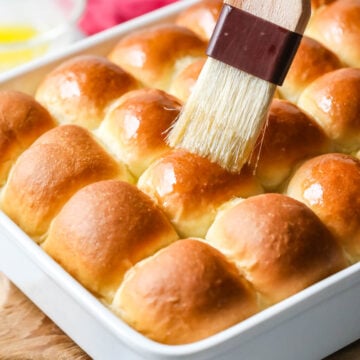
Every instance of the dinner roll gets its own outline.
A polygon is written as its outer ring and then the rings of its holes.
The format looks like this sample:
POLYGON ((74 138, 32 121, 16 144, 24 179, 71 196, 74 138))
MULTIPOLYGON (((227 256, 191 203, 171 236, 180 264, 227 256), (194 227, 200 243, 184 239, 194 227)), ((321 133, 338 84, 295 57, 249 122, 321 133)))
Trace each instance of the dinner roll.
POLYGON ((304 36, 301 42, 297 52, 287 75, 282 86, 278 88, 282 97, 296 103, 303 90, 313 81, 317 78, 326 73, 342 67, 342 64, 337 56, 317 41, 306 36, 304 36))
POLYGON ((337 150, 347 152, 358 150, 360 145, 360 69, 348 68, 344 68, 327 73, 316 80, 304 90, 299 100, 298 105, 313 117, 323 129, 329 138, 334 141, 337 150))
POLYGON ((124 166, 118 163, 96 142, 91 134, 85 129, 75 125, 64 125, 55 128, 45 133, 26 150, 20 156, 12 169, 11 173, 2 193, 1 204, 2 210, 30 236, 34 238, 37 242, 41 242, 53 217, 58 213, 66 201, 80 188, 90 183, 104 179, 114 178, 129 179, 129 176, 124 166))
POLYGON ((172 81, 171 86, 169 92, 177 97, 183 101, 186 101, 191 93, 196 82, 199 76, 203 66, 206 60, 205 58, 196 61, 185 68, 180 72, 177 75, 172 81))
POLYGON ((314 211, 330 230, 338 241, 345 249, 353 261, 360 260, 360 160, 348 155, 335 153, 323 155, 306 161, 295 173, 290 182, 287 189, 287 194, 304 203, 314 211))
POLYGON ((97 134, 118 158, 125 162, 133 174, 137 177, 156 159, 169 149, 165 139, 167 131, 178 115, 181 108, 181 104, 179 100, 172 96, 158 89, 142 89, 130 92, 120 98, 107 114, 97 133, 97 134))
POLYGON ((185 67, 199 58, 205 56, 206 44, 191 31, 189 29, 173 24, 160 24, 133 32, 121 39, 108 56, 110 60, 117 64, 133 75, 146 86, 161 89, 167 92, 174 76, 185 67))
POLYGON ((265 304, 275 303, 344 268, 347 264, 342 250, 329 231, 312 211, 302 203, 284 195, 268 193, 252 197, 227 208, 219 214, 207 233, 206 238, 211 244, 226 255, 238 268, 262 295, 265 304))
POLYGON ((16 159, 26 148, 30 146, 33 141, 43 133, 55 126, 55 122, 46 109, 37 102, 32 96, 20 92, 4 90, 0 92, 0 186, 4 184, 8 175, 10 169, 16 159))
POLYGON ((61 64, 49 73, 40 84, 36 92, 36 99, 45 106, 59 123, 72 123, 80 125, 90 129, 97 128, 103 119, 106 111, 111 103, 120 96, 129 91, 139 87, 139 83, 129 74, 105 58, 100 56, 90 55, 81 55, 70 59, 61 64))
POLYGON ((158 204, 162 207, 181 237, 187 237, 192 236, 203 237, 214 218, 218 207, 223 203, 234 197, 246 197, 263 192, 261 187, 250 169, 246 168, 239 174, 230 173, 215 163, 211 162, 206 158, 180 150, 174 150, 154 163, 143 173, 138 182, 138 187, 152 198, 158 204))
POLYGON ((200 241, 193 239, 184 239, 176 242, 160 251, 152 257, 139 263, 127 273, 123 283, 116 295, 113 304, 112 309, 134 328, 155 341, 167 344, 176 345, 194 342, 212 335, 241 321, 257 312, 258 308, 255 293, 245 280, 237 272, 235 266, 227 261, 225 257, 215 249, 200 241))
POLYGON ((343 62, 349 66, 360 67, 360 0, 342 0, 335 1, 315 12, 306 30, 306 34, 322 43, 328 48, 335 52, 343 62))
POLYGON ((261 183, 267 189, 273 190, 280 186, 289 175, 293 168, 299 161, 311 156, 320 154, 330 150, 330 141, 316 122, 295 105, 290 102, 284 100, 274 99, 270 107, 267 121, 258 138, 250 158, 250 164, 255 168, 255 172, 261 183))
POLYGON ((198 35, 202 39, 205 41, 209 41, 214 29, 220 13, 223 4, 223 0, 203 0, 197 3, 196 3, 180 13, 177 18, 176 21, 177 24, 188 28, 198 35))
POLYGON ((153 254, 159 249, 176 240, 178 236, 168 220, 159 208, 143 193, 133 185, 122 181, 114 180, 105 180, 88 185, 74 194, 61 210, 52 223, 46 240, 43 244, 43 249, 58 262, 72 275, 90 291, 110 302, 123 277, 126 270, 142 259, 153 254))

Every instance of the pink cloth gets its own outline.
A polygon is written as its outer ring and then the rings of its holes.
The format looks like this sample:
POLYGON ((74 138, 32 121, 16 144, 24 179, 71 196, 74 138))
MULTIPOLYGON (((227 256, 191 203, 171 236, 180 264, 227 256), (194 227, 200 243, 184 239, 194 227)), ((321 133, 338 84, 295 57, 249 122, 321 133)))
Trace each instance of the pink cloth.
POLYGON ((177 0, 88 0, 88 4, 84 14, 79 24, 80 28, 85 34, 90 35, 111 27, 115 25, 158 8, 169 4, 177 0))

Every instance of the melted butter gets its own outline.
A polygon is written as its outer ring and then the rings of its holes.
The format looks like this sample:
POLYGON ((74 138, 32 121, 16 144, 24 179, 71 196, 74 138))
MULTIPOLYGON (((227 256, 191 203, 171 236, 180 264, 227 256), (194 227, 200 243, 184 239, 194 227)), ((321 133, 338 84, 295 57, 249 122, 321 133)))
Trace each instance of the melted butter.
POLYGON ((0 43, 10 43, 27 41, 33 38, 37 35, 38 35, 38 31, 33 27, 29 25, 0 25, 0 43))
POLYGON ((47 44, 43 44, 31 45, 25 43, 34 38, 39 34, 36 28, 30 25, 25 25, 15 24, 13 25, 0 25, 0 71, 5 70, 33 59, 45 53, 48 47, 47 44))

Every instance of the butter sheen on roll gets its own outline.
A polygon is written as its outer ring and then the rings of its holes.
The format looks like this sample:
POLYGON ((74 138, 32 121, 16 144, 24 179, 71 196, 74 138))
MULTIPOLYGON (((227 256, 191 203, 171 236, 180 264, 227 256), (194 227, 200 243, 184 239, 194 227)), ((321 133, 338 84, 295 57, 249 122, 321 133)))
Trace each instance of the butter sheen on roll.
POLYGON ((139 263, 128 272, 112 304, 112 309, 137 330, 152 339, 162 343, 174 345, 190 343, 205 338, 229 327, 245 319, 258 311, 256 294, 243 277, 237 271, 234 265, 228 262, 224 256, 215 249, 203 242, 193 239, 184 239, 176 242, 155 254, 154 256, 139 263))
POLYGON ((304 36, 302 39, 299 47, 282 86, 278 87, 280 93, 282 97, 296 104, 301 94, 308 85, 323 74, 340 68, 343 66, 338 57, 331 51, 314 39, 304 36))
POLYGON ((132 76, 116 65, 108 60, 104 57, 92 55, 80 55, 67 60, 48 73, 38 87, 35 96, 40 103, 45 106, 57 121, 62 124, 75 124, 80 125, 91 130, 97 128, 103 119, 108 108, 112 102, 125 93, 140 87, 139 83, 132 76))
POLYGON ((186 101, 190 95, 194 87, 199 76, 203 66, 205 63, 206 59, 204 58, 196 61, 188 66, 176 75, 173 80, 170 87, 169 92, 177 97, 183 101, 186 101))
POLYGON ((210 228, 206 236, 209 243, 227 256, 231 261, 235 263, 239 270, 262 296, 264 304, 272 304, 290 296, 318 281, 346 267, 347 263, 342 250, 328 229, 312 211, 302 203, 284 195, 267 193, 249 198, 228 207, 219 214, 210 228))
POLYGON ((169 221, 162 212, 150 199, 133 185, 122 181, 114 180, 105 180, 88 185, 76 192, 64 206, 51 224, 48 236, 43 244, 43 249, 58 262, 73 276, 88 289, 108 302, 112 301, 115 291, 119 286, 126 270, 142 259, 153 254, 159 249, 178 239, 177 235, 169 221))
POLYGON ((168 130, 179 114, 182 105, 180 101, 171 95, 157 89, 140 89, 128 93, 123 96, 112 106, 98 130, 97 134, 117 158, 125 163, 133 174, 138 178, 148 166, 155 160, 170 149, 165 140, 168 130))
POLYGON ((183 150, 173 150, 155 162, 143 173, 138 182, 138 187, 152 198, 163 209, 181 237, 203 237, 214 218, 218 207, 234 197, 246 197, 264 192, 262 187, 252 173, 252 169, 246 168, 239 174, 231 173, 205 158, 187 152, 183 150))
POLYGON ((267 190, 274 190, 280 187, 288 177, 293 169, 300 161, 312 156, 324 153, 330 151, 331 147, 331 143, 320 126, 316 122, 293 103, 283 100, 274 99, 271 104, 268 115, 267 121, 258 138, 249 161, 255 171, 256 176, 267 190))
POLYGON ((31 96, 20 92, 8 90, 0 91, 0 186, 4 184, 11 168, 18 156, 32 144, 40 135, 54 127, 56 124, 46 109, 42 106, 31 96))
POLYGON ((205 56, 206 43, 200 39, 197 35, 187 28, 172 24, 160 24, 133 32, 123 37, 108 55, 110 60, 124 69, 140 81, 143 85, 168 91, 172 80, 182 69, 199 58, 205 56))
POLYGON ((13 167, 8 180, 3 190, 1 198, 1 209, 30 236, 34 238, 37 242, 41 242, 52 220, 72 194, 82 187, 92 182, 110 178, 131 179, 125 167, 113 159, 95 140, 89 131, 76 125, 63 125, 55 128, 45 133, 34 142, 27 150, 22 153, 13 167))
POLYGON ((352 262, 360 261, 360 160, 349 155, 335 153, 322 155, 309 160, 303 163, 294 174, 289 183, 287 190, 288 195, 302 202, 312 209, 323 222, 330 230, 338 241, 345 249, 352 262))
POLYGON ((360 69, 350 68, 343 68, 328 73, 318 78, 305 89, 300 98, 298 104, 301 108, 312 116, 322 128, 330 139, 335 143, 336 150, 342 152, 352 152, 360 149, 360 69))
POLYGON ((221 10, 223 4, 223 0, 202 0, 183 11, 177 16, 176 21, 177 24, 188 28, 198 35, 202 39, 205 41, 209 41, 213 32, 221 10))
POLYGON ((317 40, 333 51, 346 65, 354 67, 360 67, 360 0, 341 0, 334 1, 315 12, 310 21, 306 30, 307 35, 317 40))

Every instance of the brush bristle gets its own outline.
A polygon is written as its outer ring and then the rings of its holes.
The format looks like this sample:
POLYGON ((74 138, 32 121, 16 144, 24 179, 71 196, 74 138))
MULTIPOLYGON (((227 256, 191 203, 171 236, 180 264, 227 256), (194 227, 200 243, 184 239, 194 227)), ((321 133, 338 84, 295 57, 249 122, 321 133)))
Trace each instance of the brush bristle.
POLYGON ((169 145, 173 147, 179 147, 208 158, 230 171, 239 172, 249 156, 266 117, 269 106, 276 88, 274 84, 248 74, 214 59, 208 58, 194 88, 179 117, 168 136, 169 145))

